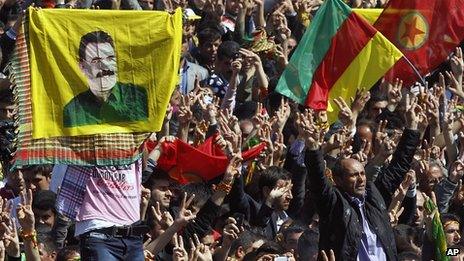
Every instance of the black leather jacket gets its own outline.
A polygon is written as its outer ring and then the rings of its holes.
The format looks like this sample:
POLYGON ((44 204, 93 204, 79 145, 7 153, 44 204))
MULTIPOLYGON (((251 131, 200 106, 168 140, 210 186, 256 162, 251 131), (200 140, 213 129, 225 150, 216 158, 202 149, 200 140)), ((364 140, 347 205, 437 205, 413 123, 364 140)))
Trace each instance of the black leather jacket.
MULTIPOLYGON (((320 250, 326 250, 333 249, 337 260, 356 260, 361 242, 362 230, 359 209, 352 202, 349 196, 332 185, 324 175, 324 164, 322 152, 307 150, 305 157, 305 164, 309 171, 310 192, 316 202, 320 218, 320 239, 319 244, 320 250)), ((405 174, 409 169, 420 138, 419 132, 406 129, 403 134, 391 161, 387 168, 383 169, 374 182, 367 182, 365 204, 365 215, 371 229, 377 235, 383 246, 388 260, 398 260, 394 235, 389 220, 387 210, 393 194, 402 182, 405 174)))

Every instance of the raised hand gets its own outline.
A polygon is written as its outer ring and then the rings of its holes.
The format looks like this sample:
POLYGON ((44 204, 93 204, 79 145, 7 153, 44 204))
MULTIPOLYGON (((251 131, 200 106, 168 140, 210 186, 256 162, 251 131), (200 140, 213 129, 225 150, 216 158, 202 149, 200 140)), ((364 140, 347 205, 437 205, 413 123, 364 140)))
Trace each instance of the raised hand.
POLYGON ((209 247, 210 246, 205 245, 201 243, 197 235, 195 233, 194 236, 193 241, 190 237, 190 244, 192 247, 190 251, 190 261, 211 261, 213 260, 211 251, 209 247))
POLYGON ((324 261, 336 261, 334 252, 331 248, 328 255, 327 254, 324 250, 321 250, 320 252, 321 260, 324 261))
POLYGON ((174 7, 172 1, 173 0, 163 0, 163 3, 165 7, 165 11, 170 13, 174 13, 174 7))
POLYGON ((323 142, 322 147, 324 153, 328 153, 332 151, 332 150, 341 149, 342 145, 343 147, 344 140, 344 136, 340 133, 335 133, 325 142, 323 142))
POLYGON ((353 114, 358 115, 364 108, 364 107, 370 99, 370 92, 362 89, 357 89, 356 94, 354 98, 351 98, 351 110, 353 114))
POLYGON ((323 136, 321 132, 315 124, 308 109, 303 113, 297 113, 297 119, 296 123, 298 127, 299 132, 299 136, 301 136, 305 141, 306 145, 309 150, 317 150, 319 149, 323 139, 322 138, 323 136))
POLYGON ((169 102, 166 110, 166 114, 164 120, 164 122, 169 122, 171 120, 173 113, 173 108, 171 104, 169 102))
POLYGON ((270 125, 266 123, 267 124, 262 125, 260 129, 258 131, 257 135, 259 138, 261 142, 265 142, 268 152, 272 153, 274 148, 273 143, 271 137, 271 129, 270 125))
POLYGON ((395 192, 392 198, 388 211, 392 225, 396 225, 398 221, 398 219, 401 214, 404 208, 400 208, 408 189, 415 184, 416 180, 416 176, 414 171, 413 170, 409 170, 406 174, 403 181, 395 192))
POLYGON ((429 96, 428 89, 428 84, 426 81, 425 85, 419 85, 419 93, 417 97, 418 98, 418 102, 421 106, 422 105, 426 104, 427 101, 429 96))
POLYGON ((11 224, 9 225, 5 224, 7 223, 2 222, 0 228, 0 238, 3 242, 6 252, 9 256, 16 257, 20 257, 21 252, 20 250, 20 246, 19 239, 16 226, 16 222, 13 218, 9 223, 11 224))
POLYGON ((262 124, 266 122, 267 115, 266 114, 262 103, 257 103, 257 108, 255 114, 252 119, 253 124, 255 129, 259 129, 262 124))
POLYGON ((193 115, 191 108, 192 103, 187 95, 182 95, 180 104, 179 109, 178 119, 181 124, 185 125, 189 124, 192 119, 193 115))
POLYGON ((278 63, 280 66, 280 68, 285 68, 288 64, 289 63, 288 58, 288 53, 286 53, 280 45, 276 45, 275 52, 275 58, 278 63))
POLYGON ((174 223, 174 221, 171 215, 168 211, 161 212, 159 201, 154 204, 156 205, 151 207, 152 212, 155 222, 160 226, 162 230, 166 230, 169 227, 174 223))
POLYGON ((1 222, 5 222, 8 225, 10 225, 11 211, 12 203, 6 199, 2 198, 0 198, 0 218, 1 222))
POLYGON ((242 164, 241 165, 243 158, 242 160, 241 154, 235 154, 230 161, 228 166, 227 167, 224 175, 222 181, 227 184, 232 184, 235 178, 236 177, 240 176, 241 172, 242 164))
POLYGON ((236 239, 237 239, 240 233, 241 233, 241 228, 237 227, 237 222, 233 217, 229 217, 226 222, 226 225, 224 226, 222 234, 223 234, 223 238, 222 245, 225 246, 231 246, 232 242, 236 239))
POLYGON ((237 59, 233 61, 232 60, 231 65, 232 73, 236 75, 239 74, 242 68, 242 61, 241 59, 237 59))
MULTIPOLYGON (((218 124, 219 122, 219 129, 221 134, 223 138, 231 144, 232 152, 238 153, 241 149, 241 141, 242 143, 241 134, 241 130, 238 134, 236 131, 235 123, 233 127, 233 130, 229 125, 231 122, 227 112, 222 112, 221 110, 218 124)), ((237 119, 237 123, 238 125, 238 121, 237 119)))
POLYGON ((396 107, 400 102, 402 98, 402 94, 401 90, 402 90, 403 81, 397 78, 393 84, 389 83, 387 83, 387 92, 388 102, 389 106, 393 106, 396 107))
POLYGON ((203 116, 206 121, 210 122, 211 125, 213 125, 217 123, 218 112, 220 107, 220 98, 216 96, 214 96, 212 101, 210 104, 206 105, 206 111, 203 112, 203 116))
POLYGON ((142 186, 141 187, 141 214, 142 220, 145 216, 145 214, 148 207, 149 201, 151 197, 151 193, 150 189, 146 188, 142 186))
POLYGON ((439 104, 438 97, 430 95, 429 95, 427 100, 426 102, 427 114, 429 121, 429 123, 435 126, 438 126, 439 124, 439 104))
MULTIPOLYGON (((159 140, 154 149, 151 153, 155 153, 155 151, 159 151, 159 153, 163 153, 163 148, 162 144, 166 142, 169 143, 170 143, 174 142, 177 138, 175 136, 167 135, 169 136, 164 136, 159 140)), ((149 138, 155 141, 156 141, 156 135, 154 132, 149 138)))
POLYGON ((288 193, 290 193, 293 185, 290 182, 286 182, 285 184, 281 186, 277 186, 273 188, 267 197, 265 202, 267 206, 271 207, 272 208, 275 202, 280 198, 284 196, 288 193))
POLYGON ((34 214, 32 210, 32 190, 27 188, 26 192, 21 192, 20 198, 21 202, 18 206, 16 212, 17 210, 17 215, 18 221, 22 228, 23 233, 28 234, 32 234, 35 230, 35 221, 34 214))
POLYGON ((464 175, 464 164, 461 160, 457 160, 452 164, 451 169, 449 174, 449 178, 451 182, 457 183, 461 180, 463 175, 464 175))
POLYGON ((204 120, 200 121, 202 122, 197 123, 195 127, 194 140, 194 145, 197 146, 203 143, 204 143, 206 137, 207 131, 209 127, 209 122, 207 122, 204 120))
POLYGON ((449 72, 445 72, 446 75, 450 84, 447 89, 455 95, 461 98, 461 99, 464 98, 464 92, 462 86, 462 85, 457 78, 453 74, 449 72))
POLYGON ((355 126, 355 119, 353 113, 351 109, 341 96, 340 98, 336 98, 333 100, 339 109, 338 117, 344 126, 351 127, 355 126))
POLYGON ((274 141, 273 148, 273 155, 272 157, 274 161, 274 165, 278 165, 278 163, 283 162, 285 154, 287 148, 284 142, 284 137, 282 133, 276 133, 276 140, 274 141))
POLYGON ((257 54, 252 51, 242 48, 239 51, 239 52, 245 59, 250 60, 251 64, 253 64, 255 67, 262 66, 261 58, 257 54))
POLYGON ((432 91, 433 96, 437 97, 439 99, 444 95, 444 91, 446 86, 445 81, 444 75, 441 73, 439 73, 439 79, 438 84, 435 84, 432 91))
POLYGON ((421 114, 423 114, 422 109, 418 104, 417 101, 417 97, 412 96, 411 98, 408 93, 406 96, 406 115, 405 113, 406 118, 406 122, 407 128, 414 130, 418 129, 419 122, 421 122, 421 114))
POLYGON ((173 253, 172 257, 173 261, 189 261, 189 257, 187 252, 185 249, 183 240, 182 236, 178 236, 176 233, 173 237, 174 243, 173 253))
POLYGON ((462 84, 462 80, 464 69, 464 65, 462 49, 459 47, 457 47, 453 56, 450 60, 451 69, 453 74, 460 84, 461 86, 462 84))
POLYGON ((285 125, 289 117, 290 117, 291 111, 290 105, 288 103, 284 98, 281 98, 281 103, 278 110, 276 112, 275 116, 274 116, 276 120, 272 127, 273 127, 274 131, 278 132, 282 132, 285 125))
POLYGON ((176 218, 175 223, 180 225, 183 226, 187 225, 188 223, 196 218, 196 215, 191 212, 193 211, 189 210, 195 196, 193 193, 189 198, 185 192, 184 196, 181 203, 179 212, 177 217, 176 218))
POLYGON ((366 154, 366 150, 368 146, 368 142, 365 140, 362 141, 361 149, 356 153, 352 155, 351 154, 351 158, 355 159, 361 163, 365 165, 366 163, 367 165, 368 155, 366 154))

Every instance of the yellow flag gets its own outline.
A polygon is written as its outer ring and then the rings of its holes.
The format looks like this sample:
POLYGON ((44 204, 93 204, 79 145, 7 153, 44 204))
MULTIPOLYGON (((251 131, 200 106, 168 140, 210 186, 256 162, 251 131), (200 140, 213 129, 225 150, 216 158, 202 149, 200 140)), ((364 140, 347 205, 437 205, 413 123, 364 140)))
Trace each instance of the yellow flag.
POLYGON ((33 139, 51 137, 117 133, 148 132, 160 130, 169 100, 177 82, 181 48, 182 26, 182 13, 179 8, 174 14, 156 11, 75 10, 69 9, 36 9, 30 8, 28 14, 28 41, 31 76, 33 139))
POLYGON ((361 8, 353 8, 352 10, 359 15, 360 15, 365 19, 371 24, 373 25, 383 11, 383 9, 379 9, 375 8, 376 9, 368 8, 369 9, 361 8))

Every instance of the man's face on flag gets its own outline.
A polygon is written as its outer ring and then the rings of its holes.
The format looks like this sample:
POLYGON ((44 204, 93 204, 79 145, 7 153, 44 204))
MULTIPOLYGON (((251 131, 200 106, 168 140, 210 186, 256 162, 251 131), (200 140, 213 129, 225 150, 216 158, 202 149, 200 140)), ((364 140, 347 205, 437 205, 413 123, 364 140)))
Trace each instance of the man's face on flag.
POLYGON ((89 80, 90 89, 95 96, 100 97, 110 91, 116 83, 117 79, 117 68, 115 52, 110 43, 89 43, 86 47, 85 56, 85 60, 80 63, 81 68, 83 72, 89 80))

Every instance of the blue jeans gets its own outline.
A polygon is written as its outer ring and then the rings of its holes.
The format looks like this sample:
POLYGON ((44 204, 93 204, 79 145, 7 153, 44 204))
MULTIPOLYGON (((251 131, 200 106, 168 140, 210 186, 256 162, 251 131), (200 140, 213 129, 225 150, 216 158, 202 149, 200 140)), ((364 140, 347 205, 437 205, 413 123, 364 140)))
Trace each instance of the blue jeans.
POLYGON ((101 233, 92 232, 84 234, 80 237, 81 259, 85 261, 120 261, 124 260, 135 261, 144 261, 143 246, 143 241, 142 236, 120 237, 116 237, 101 233))

